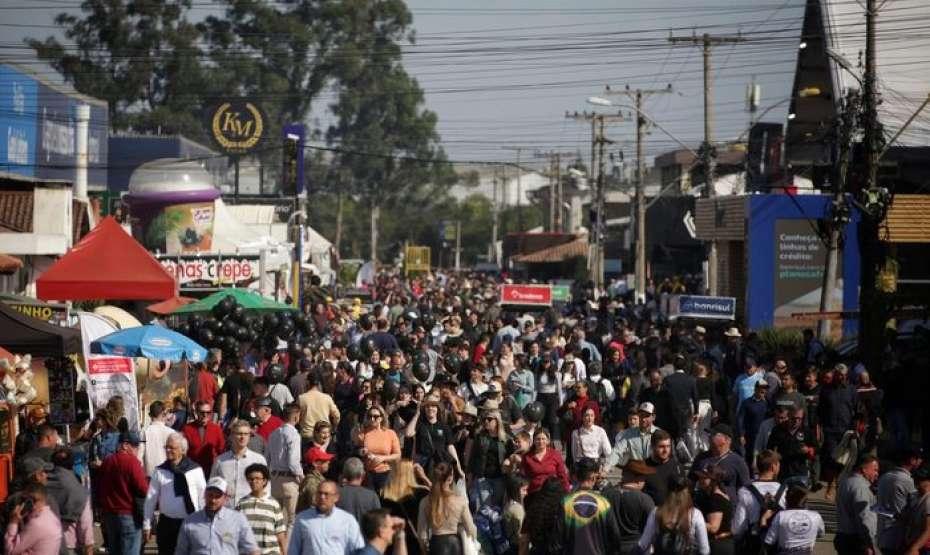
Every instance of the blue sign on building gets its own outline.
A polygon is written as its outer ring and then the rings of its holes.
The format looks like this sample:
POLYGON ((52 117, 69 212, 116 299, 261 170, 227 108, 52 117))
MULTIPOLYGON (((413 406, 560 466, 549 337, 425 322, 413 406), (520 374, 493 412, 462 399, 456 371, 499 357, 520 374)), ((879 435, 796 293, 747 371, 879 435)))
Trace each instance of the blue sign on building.
POLYGON ((732 297, 698 296, 693 295, 677 295, 669 298, 669 315, 670 319, 679 318, 686 318, 712 320, 734 320, 736 313, 736 299, 732 297))
POLYGON ((26 176, 34 176, 37 150, 37 91, 38 85, 34 78, 5 65, 0 65, 0 171, 15 173, 26 176))
POLYGON ((67 94, 44 84, 38 84, 38 128, 37 169, 35 176, 46 179, 74 180, 76 161, 76 134, 75 109, 79 104, 90 104, 90 119, 88 127, 88 184, 93 187, 105 188, 107 184, 108 140, 108 111, 105 103, 97 101, 92 102, 76 94, 67 94))

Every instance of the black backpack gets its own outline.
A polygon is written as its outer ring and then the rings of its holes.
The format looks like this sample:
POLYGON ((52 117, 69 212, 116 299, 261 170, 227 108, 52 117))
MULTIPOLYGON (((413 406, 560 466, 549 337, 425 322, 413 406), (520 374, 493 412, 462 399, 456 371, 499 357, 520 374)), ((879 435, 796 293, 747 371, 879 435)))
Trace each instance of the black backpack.
POLYGON ((666 528, 658 524, 658 531, 655 539, 653 543, 653 551, 654 555, 686 555, 692 552, 689 539, 683 534, 678 526, 671 528, 666 528))
MULTIPOLYGON (((787 485, 783 482, 779 487, 774 496, 771 493, 763 494, 756 488, 755 484, 751 483, 746 488, 759 504, 760 508, 760 521, 763 514, 768 510, 772 510, 774 514, 781 510, 780 502, 787 489, 787 485)), ((760 522, 753 523, 757 526, 759 538, 764 536, 769 526, 762 527, 760 522)), ((771 525, 772 518, 767 522, 771 525)))

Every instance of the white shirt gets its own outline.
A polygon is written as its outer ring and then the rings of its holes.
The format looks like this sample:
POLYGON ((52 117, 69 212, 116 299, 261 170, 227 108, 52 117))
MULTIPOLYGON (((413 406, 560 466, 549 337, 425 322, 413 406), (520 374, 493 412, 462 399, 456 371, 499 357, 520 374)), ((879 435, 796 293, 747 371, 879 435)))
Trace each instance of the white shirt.
MULTIPOLYGON (((697 551, 701 555, 710 555, 710 550, 706 528, 706 524, 702 513, 696 508, 691 508, 691 544, 697 551)), ((657 536, 658 528, 656 522, 656 511, 654 508, 649 515, 642 535, 638 543, 639 549, 645 553, 651 553, 654 542, 657 536)))
MULTIPOLYGON (((174 474, 163 468, 156 468, 150 478, 149 488, 144 505, 144 515, 143 530, 151 530, 151 522, 156 509, 164 516, 176 519, 183 519, 187 517, 188 513, 185 506, 184 497, 175 495, 174 488, 174 474)), ((204 494, 206 487, 206 481, 202 469, 198 466, 186 472, 185 477, 187 482, 194 511, 200 510, 203 506, 204 494)))
POLYGON ((576 462, 585 457, 597 460, 608 456, 611 452, 611 446, 605 430, 601 427, 595 424, 589 429, 584 427, 578 428, 572 432, 571 441, 571 455, 576 462))
MULTIPOLYGON (((731 530, 734 536, 740 536, 749 531, 756 528, 761 517, 759 502, 747 487, 741 487, 737 494, 737 501, 731 523, 731 530)), ((774 481, 753 481, 752 483, 763 497, 767 495, 775 497, 781 487, 781 483, 774 481)), ((784 508, 786 489, 778 500, 779 506, 784 508)))
POLYGON ((267 462, 264 456, 246 448, 242 455, 237 456, 231 451, 226 451, 217 457, 212 467, 210 477, 220 476, 227 482, 227 506, 234 509, 239 501, 251 492, 244 472, 250 465, 258 463, 267 466, 267 462))
POLYGON ((764 539, 766 544, 777 546, 781 550, 812 547, 818 538, 825 534, 825 526, 821 515, 811 510, 799 509, 790 509, 777 512, 764 539))
POLYGON ((151 476, 157 466, 163 463, 166 459, 165 446, 168 436, 176 431, 169 427, 165 423, 158 421, 154 421, 146 427, 144 434, 144 448, 139 450, 139 454, 144 464, 145 471, 147 476, 151 476))

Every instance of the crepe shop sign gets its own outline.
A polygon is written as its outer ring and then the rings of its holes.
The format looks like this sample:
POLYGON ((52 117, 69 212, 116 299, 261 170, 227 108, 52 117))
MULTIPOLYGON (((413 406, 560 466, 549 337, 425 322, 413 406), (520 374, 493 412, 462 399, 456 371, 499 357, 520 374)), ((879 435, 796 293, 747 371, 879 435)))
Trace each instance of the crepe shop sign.
POLYGON ((544 306, 551 306, 552 302, 552 290, 550 285, 501 285, 501 304, 544 306))
POLYGON ((166 270, 173 275, 181 287, 192 288, 204 288, 228 285, 243 285, 251 282, 258 278, 259 268, 259 257, 232 256, 234 257, 205 257, 187 258, 181 257, 161 258, 160 262, 166 270))

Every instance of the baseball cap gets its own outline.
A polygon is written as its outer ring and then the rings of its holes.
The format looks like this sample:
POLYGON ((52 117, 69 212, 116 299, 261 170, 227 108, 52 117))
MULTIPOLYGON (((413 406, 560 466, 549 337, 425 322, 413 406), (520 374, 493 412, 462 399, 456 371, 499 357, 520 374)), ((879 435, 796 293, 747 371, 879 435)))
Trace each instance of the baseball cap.
POLYGON ((256 407, 273 407, 272 397, 263 397, 258 399, 255 401, 256 407))
POLYGON ((638 412, 643 412, 651 415, 655 415, 655 409, 654 405, 650 402, 642 402, 638 408, 638 412))
POLYGON ((228 483, 221 477, 217 476, 212 478, 207 482, 206 489, 215 489, 220 491, 225 494, 227 491, 228 483))
POLYGON ((319 461, 328 461, 332 460, 335 456, 325 451, 318 446, 312 446, 308 451, 305 457, 306 460, 311 463, 319 461))
POLYGON ((37 457, 31 456, 23 459, 21 463, 21 467, 25 475, 29 475, 40 470, 48 472, 54 469, 54 465, 45 461, 37 457))
POLYGON ((497 382, 492 380, 488 385, 488 392, 493 392, 498 393, 502 392, 502 388, 500 384, 497 382))
POLYGON ((121 433, 119 437, 119 442, 122 443, 124 442, 132 444, 133 446, 137 446, 141 444, 141 439, 138 433, 131 430, 121 433))
POLYGON ((724 435, 732 439, 734 435, 732 428, 726 424, 718 424, 711 429, 712 435, 719 434, 724 435))

